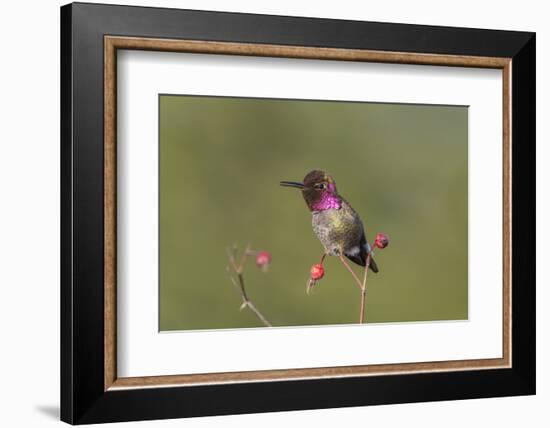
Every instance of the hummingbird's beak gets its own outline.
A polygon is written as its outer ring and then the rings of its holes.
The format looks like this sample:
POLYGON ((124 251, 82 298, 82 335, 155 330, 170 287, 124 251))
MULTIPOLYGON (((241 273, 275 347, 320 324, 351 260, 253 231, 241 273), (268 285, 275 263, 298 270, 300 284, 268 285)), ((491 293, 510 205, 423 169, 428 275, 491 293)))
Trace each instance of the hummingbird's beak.
POLYGON ((281 186, 288 187, 292 187, 296 188, 303 189, 304 187, 303 183, 290 181, 281 181, 280 184, 281 186))

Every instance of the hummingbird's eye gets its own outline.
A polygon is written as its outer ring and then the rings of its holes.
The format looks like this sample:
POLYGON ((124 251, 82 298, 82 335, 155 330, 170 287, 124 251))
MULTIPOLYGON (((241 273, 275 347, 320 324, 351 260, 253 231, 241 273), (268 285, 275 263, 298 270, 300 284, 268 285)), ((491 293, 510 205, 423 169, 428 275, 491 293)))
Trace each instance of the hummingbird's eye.
POLYGON ((324 183, 317 183, 316 185, 315 183, 315 188, 318 189, 322 190, 326 188, 326 184, 324 183))

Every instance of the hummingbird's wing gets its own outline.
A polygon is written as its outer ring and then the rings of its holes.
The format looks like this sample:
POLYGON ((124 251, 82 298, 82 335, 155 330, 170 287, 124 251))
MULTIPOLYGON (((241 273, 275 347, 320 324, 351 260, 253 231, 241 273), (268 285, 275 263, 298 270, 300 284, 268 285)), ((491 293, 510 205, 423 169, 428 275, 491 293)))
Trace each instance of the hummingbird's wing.
MULTIPOLYGON (((359 215, 348 202, 344 198, 340 196, 342 200, 342 206, 351 216, 356 225, 360 226, 360 236, 358 245, 352 246, 349 250, 344 252, 347 258, 357 264, 364 267, 366 264, 367 255, 371 248, 366 239, 362 222, 359 215)), ((379 270, 377 265, 372 256, 369 263, 369 267, 374 273, 378 273, 379 270)))
MULTIPOLYGON (((367 242, 364 233, 363 233, 360 239, 359 246, 359 251, 354 253, 344 253, 347 258, 357 264, 364 267, 366 264, 367 255, 370 250, 370 246, 367 242)), ((378 267, 372 256, 369 263, 369 268, 375 273, 379 272, 378 267)))

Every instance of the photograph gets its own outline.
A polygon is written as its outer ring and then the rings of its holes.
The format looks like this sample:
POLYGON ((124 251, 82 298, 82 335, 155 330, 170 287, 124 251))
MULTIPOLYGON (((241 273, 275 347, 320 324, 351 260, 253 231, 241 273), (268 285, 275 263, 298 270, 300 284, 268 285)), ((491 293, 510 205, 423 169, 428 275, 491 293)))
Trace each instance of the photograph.
POLYGON ((159 94, 159 332, 194 330, 310 326, 373 323, 430 322, 468 320, 468 106, 376 103, 340 101, 159 94))
MULTIPOLYGON (((347 14, 343 8, 331 11, 210 7, 73 3, 61 6, 47 22, 59 24, 52 57, 58 66, 49 68, 60 88, 57 95, 31 98, 36 101, 58 99, 60 109, 36 108, 38 125, 29 128, 27 114, 11 140, 17 142, 22 129, 38 129, 39 150, 45 149, 47 121, 59 136, 60 150, 51 150, 51 163, 43 155, 10 157, 31 162, 18 168, 36 172, 44 165, 58 172, 51 199, 60 218, 55 229, 43 222, 27 221, 27 226, 58 234, 58 294, 45 287, 44 250, 38 255, 36 304, 59 310, 50 336, 36 336, 59 346, 32 378, 55 377, 59 406, 36 395, 36 416, 58 411, 59 419, 70 424, 152 421, 185 418, 251 415, 305 411, 382 406, 366 418, 387 422, 383 408, 424 408, 446 415, 454 399, 518 426, 516 414, 537 414, 530 404, 515 413, 487 398, 519 396, 516 402, 541 403, 525 396, 538 394, 536 284, 536 141, 537 58, 537 22, 526 25, 527 12, 494 13, 494 7, 475 14, 454 11, 449 17, 432 15, 439 8, 415 6, 403 19, 395 6, 384 16, 371 8, 347 14)), ((43 179, 13 172, 10 177, 29 176, 32 191, 17 191, 30 207, 16 212, 33 214, 44 207, 43 179)), ((7 289, 30 291, 18 285, 30 269, 20 267, 7 289)), ((52 90, 46 79, 29 79, 22 73, 24 84, 52 90)), ((28 113, 25 97, 17 96, 12 109, 28 113)), ((38 49, 31 62, 42 64, 47 50, 38 49)), ((427 418, 408 415, 392 425, 427 418)), ((22 244, 21 228, 7 222, 22 244)), ((16 70, 35 69, 24 59, 16 70)), ((30 412, 17 407, 13 417, 30 412)), ((28 299, 13 298, 6 301, 27 303, 28 299)))

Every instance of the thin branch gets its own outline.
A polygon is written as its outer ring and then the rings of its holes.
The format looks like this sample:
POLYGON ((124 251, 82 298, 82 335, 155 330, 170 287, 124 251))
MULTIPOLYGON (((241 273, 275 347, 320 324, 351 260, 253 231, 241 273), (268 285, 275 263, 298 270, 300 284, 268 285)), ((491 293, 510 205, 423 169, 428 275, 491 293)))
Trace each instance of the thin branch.
POLYGON ((264 325, 268 327, 272 327, 272 325, 255 306, 248 296, 246 291, 243 274, 244 265, 248 256, 251 254, 250 249, 250 243, 243 253, 239 265, 236 265, 235 258, 236 250, 232 252, 228 251, 228 257, 230 264, 238 279, 238 283, 231 274, 229 275, 231 281, 240 294, 242 302, 241 306, 241 310, 245 308, 249 308, 264 325))
POLYGON ((360 319, 359 323, 362 324, 365 322, 365 314, 366 292, 366 287, 367 277, 371 259, 372 252, 372 248, 368 253, 367 255, 366 264, 364 270, 363 280, 361 290, 361 294, 360 315, 360 319))
POLYGON ((346 268, 351 274, 356 282, 360 290, 362 290, 362 283, 355 273, 349 265, 345 259, 346 258, 342 255, 340 255, 339 258, 346 268))
POLYGON ((238 269, 235 262, 235 252, 236 250, 234 246, 232 249, 227 248, 227 253, 228 259, 234 271, 236 272, 238 269))
POLYGON ((242 273, 243 271, 244 265, 246 261, 248 256, 251 254, 250 248, 250 244, 249 242, 243 252, 240 263, 238 267, 238 269, 237 273, 242 273))
POLYGON ((372 254, 372 248, 367 255, 366 264, 364 269, 363 280, 361 281, 347 262, 344 256, 340 254, 339 258, 349 272, 350 272, 359 288, 361 293, 360 308, 360 312, 359 323, 362 324, 365 322, 365 314, 366 292, 366 286, 368 271, 372 254))
POLYGON ((244 284, 244 279, 242 273, 238 275, 240 288, 241 292, 241 296, 243 300, 243 305, 244 305, 254 312, 254 313, 261 322, 268 327, 272 327, 272 324, 268 321, 247 296, 244 284))

